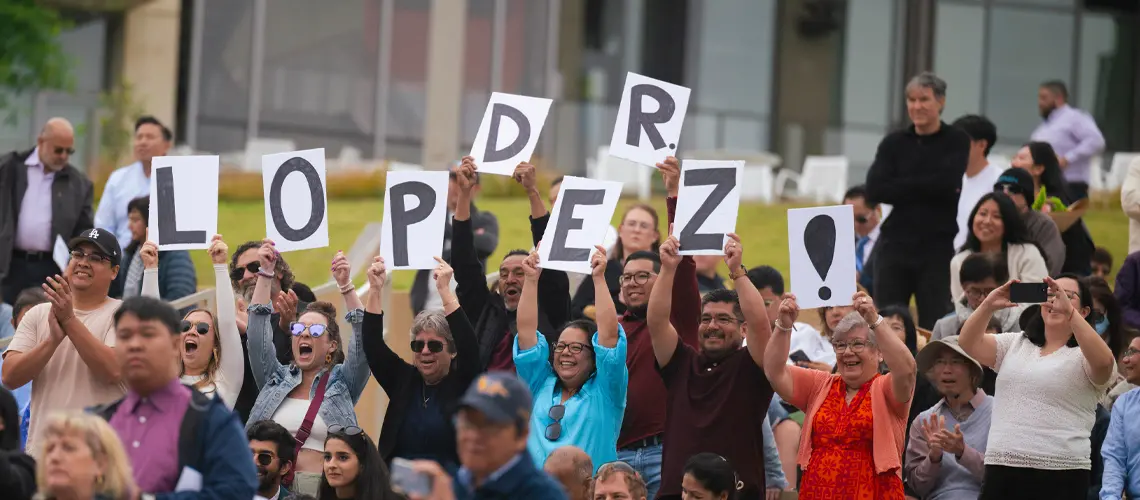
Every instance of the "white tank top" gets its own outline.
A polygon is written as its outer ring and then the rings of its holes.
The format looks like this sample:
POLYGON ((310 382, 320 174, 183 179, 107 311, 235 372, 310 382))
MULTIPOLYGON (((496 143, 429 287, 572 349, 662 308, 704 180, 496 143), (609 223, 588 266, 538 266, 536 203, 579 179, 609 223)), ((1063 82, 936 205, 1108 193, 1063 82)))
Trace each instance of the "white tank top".
POLYGON ((204 375, 182 375, 180 381, 186 385, 195 386, 197 390, 208 397, 213 398, 216 391, 216 384, 212 383, 203 387, 196 387, 197 383, 205 378, 204 375))
MULTIPOLYGON (((285 398, 275 412, 271 419, 284 427, 291 435, 296 436, 310 405, 310 400, 306 400, 291 398, 285 398)), ((303 449, 309 449, 319 452, 323 452, 324 443, 327 436, 328 427, 321 417, 318 412, 314 420, 311 433, 303 445, 303 449)))

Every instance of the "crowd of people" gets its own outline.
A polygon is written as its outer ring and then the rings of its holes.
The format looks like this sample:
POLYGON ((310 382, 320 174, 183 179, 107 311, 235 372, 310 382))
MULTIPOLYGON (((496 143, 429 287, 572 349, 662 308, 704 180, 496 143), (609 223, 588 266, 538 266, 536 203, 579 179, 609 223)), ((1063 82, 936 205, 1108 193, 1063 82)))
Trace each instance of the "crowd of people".
MULTIPOLYGON (((169 302, 197 291, 197 279, 186 251, 161 251, 147 236, 150 161, 167 153, 174 134, 150 116, 136 123, 135 163, 113 173, 94 212, 91 181, 68 163, 75 134, 65 119, 48 120, 33 150, 0 158, 0 190, 18 194, 0 201, 0 277, 13 338, 3 356, 0 396, 0 488, 4 498, 87 499, 572 499, 952 499, 1140 499, 1140 289, 1140 248, 1133 248, 1111 288, 1112 255, 1095 247, 1085 223, 1050 216, 1087 196, 1088 160, 1105 146, 1089 116, 1067 105, 1064 84, 1047 81, 1038 91, 1043 124, 1004 171, 988 162, 998 129, 982 115, 944 122, 945 81, 924 72, 905 87, 911 126, 883 138, 866 181, 844 196, 854 213, 857 292, 847 305, 819 308, 817 321, 806 319, 774 266, 744 267, 744 254, 758 244, 728 233, 721 257, 683 256, 679 240, 660 231, 674 222, 682 167, 673 156, 658 165, 667 195, 664 222, 653 204, 626 208, 610 241, 597 242, 585 277, 545 268, 535 249, 508 250, 499 263, 487 262, 498 246, 498 215, 476 209, 480 167, 468 156, 451 168, 445 241, 434 269, 416 274, 411 332, 385 332, 384 291, 390 272, 380 256, 363 269, 369 288, 363 295, 354 288, 350 260, 338 251, 328 266, 344 303, 318 301, 270 240, 243 242, 234 251, 216 234, 207 251, 214 271, 216 308, 176 310, 169 302), (390 399, 378 437, 364 431, 354 409, 371 378, 390 399), (1014 302, 1010 291, 1017 283, 1041 283, 1048 293, 1040 303, 1014 302), (55 238, 64 239, 71 258, 61 270, 51 255, 55 238), (488 288, 485 268, 498 264, 498 280, 488 288), (408 342, 412 359, 401 358, 393 342, 408 342)), ((537 246, 550 220, 558 186, 539 186, 534 166, 523 162, 512 176, 527 192, 532 240, 537 246)))

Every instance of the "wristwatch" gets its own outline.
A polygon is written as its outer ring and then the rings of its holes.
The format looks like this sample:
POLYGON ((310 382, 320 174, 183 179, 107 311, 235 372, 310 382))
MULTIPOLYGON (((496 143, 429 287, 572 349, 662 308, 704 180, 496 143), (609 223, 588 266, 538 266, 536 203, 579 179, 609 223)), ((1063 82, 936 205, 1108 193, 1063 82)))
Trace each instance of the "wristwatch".
POLYGON ((735 271, 730 270, 729 278, 733 281, 740 278, 746 277, 748 272, 747 268, 742 264, 739 269, 735 271))

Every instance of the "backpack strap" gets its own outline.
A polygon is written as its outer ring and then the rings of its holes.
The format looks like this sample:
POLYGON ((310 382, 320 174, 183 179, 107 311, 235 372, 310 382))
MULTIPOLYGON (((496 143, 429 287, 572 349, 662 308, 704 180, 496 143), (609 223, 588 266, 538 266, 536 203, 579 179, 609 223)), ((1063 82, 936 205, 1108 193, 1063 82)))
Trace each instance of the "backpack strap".
POLYGON ((203 440, 198 439, 199 429, 207 417, 213 402, 210 398, 192 387, 187 386, 191 392, 190 402, 183 417, 179 432, 178 448, 179 470, 185 467, 190 467, 201 472, 200 462, 203 458, 203 440))
POLYGON ((121 405, 125 398, 107 404, 94 406, 87 409, 88 412, 99 416, 109 423, 114 414, 121 405))

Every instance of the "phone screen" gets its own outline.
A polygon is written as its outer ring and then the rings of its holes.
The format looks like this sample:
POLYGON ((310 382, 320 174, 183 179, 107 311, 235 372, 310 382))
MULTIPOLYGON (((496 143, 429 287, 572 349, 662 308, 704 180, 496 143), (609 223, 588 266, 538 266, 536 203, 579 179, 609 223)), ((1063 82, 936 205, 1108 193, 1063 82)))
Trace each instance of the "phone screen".
POLYGON ((415 471, 411 466, 410 462, 404 459, 398 457, 393 459, 390 472, 391 484, 396 491, 405 495, 412 495, 427 496, 431 494, 432 484, 431 477, 426 474, 415 471))
POLYGON ((1038 282, 1039 283, 1013 283, 1010 288, 1010 301, 1016 303, 1045 303, 1048 299, 1048 289, 1047 284, 1038 282))

